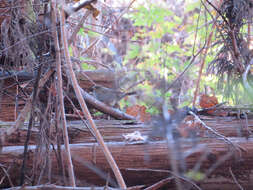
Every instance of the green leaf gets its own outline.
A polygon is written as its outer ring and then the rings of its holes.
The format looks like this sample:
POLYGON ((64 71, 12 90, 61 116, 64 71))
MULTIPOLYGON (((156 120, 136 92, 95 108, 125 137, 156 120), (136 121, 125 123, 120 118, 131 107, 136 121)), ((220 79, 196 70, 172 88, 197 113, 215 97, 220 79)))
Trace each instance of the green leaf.
POLYGON ((103 113, 98 111, 93 114, 95 116, 99 116, 103 115, 103 113))
POLYGON ((79 32, 76 34, 83 36, 85 35, 84 28, 80 28, 79 32))
POLYGON ((128 52, 127 58, 130 59, 136 58, 139 54, 140 52, 140 47, 137 45, 133 45, 133 43, 130 47, 130 50, 128 52))
POLYGON ((205 174, 200 172, 196 172, 192 170, 186 173, 186 175, 187 177, 196 181, 200 181, 204 179, 205 178, 205 174))
POLYGON ((96 68, 95 67, 91 65, 86 63, 82 63, 82 68, 85 70, 95 70, 96 68))
POLYGON ((99 35, 99 34, 90 30, 88 30, 88 33, 89 37, 98 37, 99 35))
POLYGON ((159 114, 159 110, 155 107, 151 107, 147 109, 146 112, 152 114, 150 115, 155 115, 159 114))
POLYGON ((72 47, 70 45, 69 48, 68 48, 70 56, 74 55, 73 54, 72 47))
POLYGON ((193 4, 192 0, 187 0, 190 2, 187 2, 187 6, 185 6, 186 10, 186 12, 188 12, 192 11, 196 8, 199 8, 200 2, 198 1, 194 3, 193 4))

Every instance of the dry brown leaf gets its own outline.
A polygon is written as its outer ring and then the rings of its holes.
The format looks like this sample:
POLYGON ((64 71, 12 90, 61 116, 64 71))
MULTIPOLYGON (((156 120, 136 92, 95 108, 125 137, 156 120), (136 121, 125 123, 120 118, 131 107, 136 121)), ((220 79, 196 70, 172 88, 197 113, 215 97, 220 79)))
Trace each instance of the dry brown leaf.
POLYGON ((126 113, 137 118, 137 120, 139 120, 143 122, 149 121, 151 117, 151 115, 150 114, 146 112, 146 108, 147 107, 138 105, 135 105, 131 106, 126 109, 126 113))
MULTIPOLYGON (((218 104, 218 101, 216 97, 214 96, 210 96, 206 94, 204 94, 200 95, 200 97, 199 104, 201 108, 210 108, 218 104)), ((207 113, 211 114, 216 110, 214 109, 210 109, 212 110, 208 110, 207 113)))

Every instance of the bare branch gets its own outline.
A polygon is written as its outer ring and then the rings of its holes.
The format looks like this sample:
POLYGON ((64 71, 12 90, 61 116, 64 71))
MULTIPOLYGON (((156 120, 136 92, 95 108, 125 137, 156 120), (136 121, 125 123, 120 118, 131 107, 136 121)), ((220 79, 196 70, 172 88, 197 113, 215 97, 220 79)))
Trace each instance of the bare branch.
POLYGON ((61 11, 61 33, 63 41, 64 48, 64 52, 68 69, 68 73, 70 74, 71 81, 76 95, 79 103, 85 116, 89 122, 90 125, 93 131, 98 142, 101 146, 106 157, 106 158, 110 165, 114 173, 116 178, 119 185, 122 189, 126 189, 126 185, 124 181, 121 173, 116 163, 104 141, 94 122, 92 118, 85 102, 82 96, 81 91, 74 73, 72 66, 68 49, 68 45, 65 32, 65 28, 63 23, 65 23, 65 14, 63 8, 61 11))

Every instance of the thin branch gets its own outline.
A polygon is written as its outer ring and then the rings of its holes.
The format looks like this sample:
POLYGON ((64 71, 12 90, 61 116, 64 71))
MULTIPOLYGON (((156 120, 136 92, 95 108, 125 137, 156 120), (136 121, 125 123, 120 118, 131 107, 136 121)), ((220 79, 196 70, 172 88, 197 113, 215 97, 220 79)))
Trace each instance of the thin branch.
POLYGON ((21 40, 17 42, 12 45, 9 45, 11 46, 5 48, 2 50, 0 50, 0 55, 4 53, 6 51, 16 46, 21 44, 26 41, 28 41, 33 38, 40 35, 45 33, 50 32, 50 28, 49 30, 45 30, 40 32, 35 33, 37 34, 30 35, 24 38, 20 39, 21 40))
MULTIPOLYGON (((195 106, 197 97, 198 96, 200 81, 201 79, 204 66, 207 55, 207 53, 209 49, 211 42, 213 34, 213 29, 214 31, 216 24, 215 26, 215 21, 214 24, 212 26, 212 30, 208 37, 208 38, 205 51, 204 52, 203 56, 200 63, 200 67, 197 81, 196 88, 194 94, 193 102, 193 106, 195 106)), ((222 1, 220 1, 219 6, 221 5, 222 1)), ((218 17, 218 14, 215 19, 216 21, 218 17)))
POLYGON ((233 173, 231 167, 229 167, 229 171, 234 181, 240 190, 244 190, 245 189, 241 186, 236 178, 233 173))
POLYGON ((96 3, 98 1, 96 0, 83 0, 79 1, 78 3, 76 3, 72 6, 66 5, 63 7, 64 13, 66 19, 73 13, 74 13, 87 6, 92 6, 92 3, 96 3))
MULTIPOLYGON (((226 24, 230 27, 230 25, 227 20, 222 14, 219 9, 214 6, 209 0, 206 0, 207 3, 212 7, 213 7, 213 8, 222 18, 226 24)), ((220 7, 221 3, 222 5, 223 0, 221 1, 220 2, 218 7, 220 7)))
POLYGON ((81 69, 83 67, 80 66, 82 62, 89 63, 87 64, 96 65, 94 66, 99 65, 103 67, 109 69, 107 70, 111 70, 111 69, 108 65, 104 64, 101 62, 93 60, 88 60, 82 61, 78 58, 74 57, 71 57, 71 60, 77 63, 77 65, 78 63, 81 69))
MULTIPOLYGON (((57 90, 59 98, 60 107, 60 111, 63 128, 63 137, 66 151, 67 157, 68 172, 70 181, 70 185, 73 187, 76 187, 76 184, 75 179, 73 166, 71 158, 71 154, 69 145, 69 141, 67 127, 67 123, 65 113, 64 104, 63 89, 62 78, 61 61, 61 57, 59 44, 58 33, 56 27, 57 14, 56 9, 56 5, 55 1, 52 1, 52 30, 54 37, 54 43, 56 54, 56 60, 57 80, 57 90)), ((62 24, 65 22, 61 23, 62 24)))
MULTIPOLYGON (((103 35, 110 31, 115 23, 117 23, 120 19, 129 9, 136 0, 132 0, 128 6, 119 16, 120 17, 116 17, 118 18, 112 23, 110 27, 109 27, 104 31, 103 35)), ((94 40, 94 42, 82 52, 81 51, 81 55, 84 55, 85 53, 99 42, 101 41, 101 38, 97 38, 99 39, 94 40)))
POLYGON ((65 28, 63 24, 64 22, 65 24, 65 14, 63 8, 61 11, 61 20, 60 18, 61 24, 61 33, 64 47, 64 51, 68 70, 68 72, 70 75, 71 80, 72 84, 73 87, 79 103, 83 112, 89 123, 95 135, 97 140, 101 147, 104 153, 106 158, 110 165, 114 173, 116 178, 119 185, 122 189, 126 189, 126 185, 124 181, 121 173, 116 163, 104 141, 94 122, 92 118, 85 102, 82 96, 81 91, 74 73, 72 66, 68 49, 68 45, 65 32, 65 28))
MULTIPOLYGON (((67 185, 67 183, 64 164, 63 160, 62 149, 61 143, 62 145, 62 137, 60 127, 60 112, 59 114, 58 111, 55 114, 55 120, 56 118, 55 126, 56 138, 57 148, 56 157, 58 162, 59 168, 59 176, 63 176, 62 177, 63 184, 67 185)), ((59 101, 59 97, 57 95, 56 99, 55 110, 58 110, 59 101)), ((56 81, 55 82, 56 84, 56 81)))
POLYGON ((0 168, 2 169, 5 174, 0 181, 0 185, 1 185, 5 178, 6 176, 11 186, 11 187, 15 187, 14 186, 10 177, 9 173, 8 172, 10 168, 10 167, 6 170, 4 167, 4 165, 0 164, 0 168))
MULTIPOLYGON (((199 12, 197 20, 196 29, 194 33, 195 33, 194 36, 194 40, 193 44, 192 55, 194 55, 196 44, 197 37, 199 28, 199 26, 200 14, 199 12)), ((200 8, 200 13, 201 12, 201 4, 199 10, 200 8)))
POLYGON ((68 44, 70 45, 75 41, 73 40, 77 37, 76 36, 80 29, 83 25, 88 16, 90 15, 91 11, 87 10, 85 14, 79 22, 78 24, 75 28, 71 36, 68 40, 68 44))
POLYGON ((156 190, 160 188, 166 184, 174 179, 174 177, 168 177, 164 179, 163 179, 156 183, 144 189, 145 190, 156 190))
POLYGON ((224 155, 222 156, 213 164, 212 165, 205 173, 205 178, 203 180, 208 178, 214 171, 226 161, 233 156, 234 156, 234 151, 229 151, 224 155))
POLYGON ((193 115, 195 119, 203 125, 203 127, 204 127, 208 130, 210 131, 218 137, 222 138, 223 140, 229 144, 231 144, 234 148, 240 152, 241 155, 241 149, 245 151, 241 146, 237 145, 230 141, 227 137, 222 135, 215 130, 205 124, 196 114, 191 111, 187 112, 192 115, 192 117, 193 115))
POLYGON ((243 74, 243 84, 245 88, 248 92, 251 97, 253 97, 253 89, 248 82, 247 77, 249 71, 251 66, 253 65, 253 58, 252 58, 249 65, 247 67, 244 73, 243 74))
POLYGON ((225 104, 228 102, 223 102, 221 103, 220 103, 208 108, 205 108, 198 110, 198 113, 205 112, 209 110, 211 110, 215 109, 215 110, 219 109, 223 109, 224 107, 221 106, 225 104))
POLYGON ((86 92, 82 89, 79 87, 82 95, 85 101, 86 101, 90 104, 96 109, 113 117, 117 119, 131 120, 135 120, 135 117, 132 116, 125 113, 118 109, 114 108, 113 108, 102 102, 98 100, 93 96, 86 92))
MULTIPOLYGON (((228 27, 228 33, 227 31, 228 36, 230 36, 232 43, 232 50, 230 47, 227 43, 223 34, 219 31, 221 33, 221 37, 222 37, 224 41, 227 45, 231 51, 232 56, 235 61, 236 65, 237 65, 240 72, 241 73, 243 72, 244 68, 243 64, 238 60, 238 56, 240 55, 240 50, 239 52, 238 46, 236 42, 235 32, 234 31, 234 27, 232 27, 231 23, 229 23, 225 17, 222 14, 210 1, 206 0, 210 6, 212 6, 216 12, 220 15, 228 27)), ((201 1, 205 7, 211 17, 213 17, 212 15, 205 5, 202 0, 201 1)), ((224 0, 220 1, 220 6, 223 1, 224 0)), ((214 21, 215 25, 217 25, 216 22, 215 23, 214 21)))
POLYGON ((248 23, 248 32, 247 39, 248 49, 250 47, 251 39, 251 34, 250 36, 251 32, 251 24, 249 23, 252 23, 252 18, 253 17, 250 18, 251 22, 248 23))
POLYGON ((88 123, 83 119, 83 115, 82 117, 81 115, 78 111, 78 110, 70 98, 66 95, 65 96, 68 100, 72 106, 74 111, 76 112, 79 118, 83 123, 89 130, 94 137, 96 138, 95 134, 94 134, 92 129, 90 128, 89 127, 88 123))
POLYGON ((202 52, 205 47, 205 44, 196 54, 192 56, 190 63, 184 68, 183 72, 180 73, 170 84, 167 88, 166 91, 167 91, 171 88, 172 88, 175 83, 184 75, 187 70, 188 72, 188 70, 193 64, 197 56, 202 52))
MULTIPOLYGON (((1 131, 0 137, 3 143, 6 136, 10 136, 13 133, 19 128, 22 126, 27 116, 31 109, 31 102, 33 95, 32 93, 29 98, 26 101, 25 107, 23 108, 13 126, 6 128, 5 131, 1 131)), ((50 70, 40 79, 39 88, 41 88, 46 83, 49 78, 54 72, 52 69, 48 69, 50 70)), ((39 91, 38 92, 39 94, 39 91)))
POLYGON ((185 181, 189 183, 195 187, 196 189, 201 190, 202 190, 198 185, 189 179, 188 178, 176 175, 175 173, 169 170, 152 169, 141 168, 135 169, 137 168, 126 168, 126 170, 132 171, 136 171, 145 172, 143 171, 157 172, 168 173, 172 175, 177 178, 182 179, 180 180, 185 181))
POLYGON ((21 169, 20 181, 20 185, 23 185, 24 183, 26 168, 26 163, 28 155, 27 156, 28 150, 28 144, 30 139, 31 133, 31 129, 33 128, 34 124, 35 110, 35 106, 38 93, 39 85, 39 81, 41 77, 41 70, 42 65, 40 65, 38 71, 34 86, 33 94, 32 99, 31 106, 31 110, 28 127, 27 134, 24 146, 23 161, 21 169))

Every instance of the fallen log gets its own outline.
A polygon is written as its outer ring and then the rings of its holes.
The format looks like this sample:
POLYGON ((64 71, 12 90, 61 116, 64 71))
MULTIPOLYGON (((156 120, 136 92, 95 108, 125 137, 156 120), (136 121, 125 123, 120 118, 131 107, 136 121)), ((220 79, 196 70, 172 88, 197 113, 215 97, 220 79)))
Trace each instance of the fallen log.
MULTIPOLYGON (((246 139, 244 138, 230 138, 231 142, 240 145, 244 151, 240 152, 235 150, 229 145, 221 140, 213 139, 202 139, 198 141, 196 146, 188 140, 182 140, 181 145, 182 149, 178 150, 186 156, 185 162, 188 170, 198 167, 197 171, 209 176, 206 177, 216 176, 220 176, 231 179, 227 169, 231 168, 238 180, 243 179, 245 180, 243 185, 247 185, 253 165, 253 138, 246 139)), ((128 186, 141 185, 146 185, 154 183, 169 176, 170 174, 170 152, 165 141, 152 142, 136 144, 130 144, 123 142, 111 142, 107 144, 124 177, 128 186)), ((109 172, 112 177, 111 170, 106 160, 102 151, 97 143, 84 143, 82 144, 71 144, 70 147, 78 186, 84 186, 88 184, 103 186, 106 182, 106 177, 109 172), (99 170, 100 172, 93 172, 99 170), (100 174, 101 171, 104 176, 100 174)), ((22 161, 23 146, 11 146, 4 147, 0 156, 0 163, 6 167, 12 166, 10 170, 8 171, 12 180, 13 184, 18 184, 20 165, 22 161)), ((59 178, 57 175, 57 163, 53 150, 51 154, 52 162, 52 176, 51 183, 55 182, 59 178)), ((31 171, 36 146, 29 146, 29 156, 28 167, 31 171)), ((4 175, 2 172, 0 176, 4 175)), ((112 185, 114 180, 112 179, 112 185)))
POLYGON ((19 189, 26 190, 92 190, 90 189, 97 190, 106 190, 104 189, 111 190, 120 190, 119 188, 103 187, 68 187, 64 186, 50 185, 40 185, 36 186, 27 186, 21 187, 21 186, 9 188, 5 190, 21 190, 19 189))
MULTIPOLYGON (((112 87, 115 81, 115 77, 114 76, 115 72, 109 70, 103 69, 99 69, 101 70, 92 70, 76 72, 77 79, 79 80, 80 84, 83 88, 88 88, 93 85, 92 82, 92 81, 98 84, 107 86, 112 87)), ((14 81, 16 80, 24 82, 25 81, 33 80, 36 75, 36 72, 18 71, 12 71, 8 72, 4 71, 0 71, 0 80, 11 80, 14 85, 16 83, 12 81, 14 81)))
POLYGON ((99 69, 101 70, 85 71, 76 72, 76 76, 78 80, 79 84, 83 89, 87 89, 93 86, 94 85, 93 81, 94 82, 98 85, 107 86, 105 87, 113 88, 117 87, 115 85, 116 80, 115 75, 116 73, 107 69, 99 69))
MULTIPOLYGON (((31 85, 30 81, 33 80, 37 73, 32 73, 25 71, 16 71, 4 72, 0 71, 1 88, 0 93, 0 121, 14 121, 17 117, 18 112, 21 111, 24 106, 26 98, 23 93, 17 92, 17 84, 16 79, 18 82, 23 88, 25 85, 25 90, 28 95, 32 92, 33 87, 31 85), (14 98, 19 96, 18 100, 14 98)), ((90 87, 91 87, 95 84, 105 86, 111 88, 115 88, 115 72, 108 70, 103 69, 99 70, 89 71, 76 72, 76 74, 80 87, 88 91, 90 87)), ((41 95, 42 100, 46 102, 46 96, 41 95)))
MULTIPOLYGON (((6 189, 7 190, 21 190, 19 189, 26 190, 92 190, 122 190, 119 188, 112 188, 108 186, 100 187, 96 187, 90 186, 92 187, 69 187, 65 186, 49 185, 40 185, 36 186, 22 186, 14 187, 6 189)), ((130 187, 126 189, 128 190, 139 190, 146 186, 133 186, 135 187, 130 187)))
MULTIPOLYGON (((125 140, 123 135, 131 133, 135 131, 139 131, 143 136, 147 136, 151 135, 156 128, 146 124, 129 121, 115 120, 96 120, 95 123, 103 137, 106 142, 114 141, 115 142, 121 142, 125 140)), ((253 131, 253 119, 249 120, 246 127, 246 120, 239 120, 235 118, 231 117, 222 118, 218 117, 211 117, 203 116, 202 119, 206 124, 215 130, 219 133, 227 137, 248 137, 253 131)), ((81 121, 68 121, 68 132, 71 145, 72 144, 80 143, 95 142, 95 139, 90 132, 86 126, 86 124, 81 121)), ((24 144, 25 139, 27 131, 27 123, 25 123, 23 127, 18 130, 11 136, 7 138, 3 145, 3 146, 22 145, 24 144)), ((197 137, 208 137, 215 138, 215 136, 204 128, 198 125, 195 130, 197 131, 197 137)), ((30 144, 36 144, 36 140, 39 134, 38 123, 35 128, 33 128, 31 137, 30 144)), ((14 122, 0 122, 0 132, 5 130, 14 125, 14 122)), ((179 127, 185 128, 183 124, 179 127)), ((155 139, 161 140, 161 138, 157 138, 155 139)))

